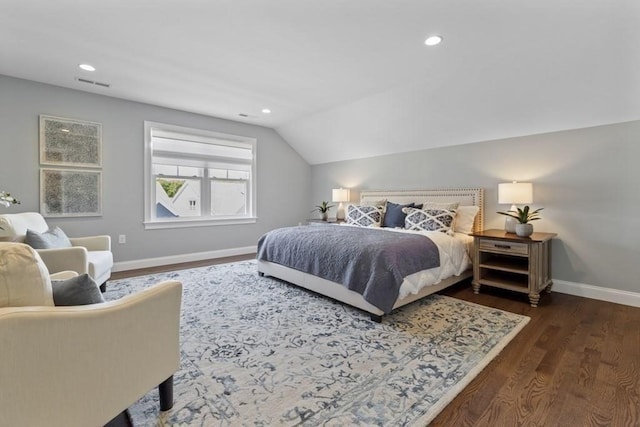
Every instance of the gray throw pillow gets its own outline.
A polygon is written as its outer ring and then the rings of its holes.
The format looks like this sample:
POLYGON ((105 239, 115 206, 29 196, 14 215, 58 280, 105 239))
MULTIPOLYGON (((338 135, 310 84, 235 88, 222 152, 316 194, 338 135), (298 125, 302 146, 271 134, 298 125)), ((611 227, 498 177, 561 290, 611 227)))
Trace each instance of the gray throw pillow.
POLYGON ((31 230, 27 230, 24 242, 35 249, 46 249, 72 247, 72 245, 69 239, 63 231, 58 227, 54 228, 42 233, 31 230))
POLYGON ((65 280, 52 280, 53 298, 55 306, 74 306, 100 303, 104 302, 104 298, 98 286, 87 273, 65 280))
POLYGON ((403 208, 408 207, 415 207, 415 203, 405 204, 398 204, 390 202, 386 202, 386 211, 383 222, 383 227, 392 228, 404 228, 406 215, 402 210, 403 208))

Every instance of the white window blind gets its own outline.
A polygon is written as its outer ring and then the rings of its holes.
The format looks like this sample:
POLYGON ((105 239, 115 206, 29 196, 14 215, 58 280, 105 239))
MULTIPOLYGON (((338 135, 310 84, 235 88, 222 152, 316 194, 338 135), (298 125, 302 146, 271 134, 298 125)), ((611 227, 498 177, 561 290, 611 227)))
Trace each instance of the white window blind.
POLYGON ((256 141, 252 138, 150 122, 145 122, 145 228, 162 228, 166 227, 256 222, 255 189, 256 141))

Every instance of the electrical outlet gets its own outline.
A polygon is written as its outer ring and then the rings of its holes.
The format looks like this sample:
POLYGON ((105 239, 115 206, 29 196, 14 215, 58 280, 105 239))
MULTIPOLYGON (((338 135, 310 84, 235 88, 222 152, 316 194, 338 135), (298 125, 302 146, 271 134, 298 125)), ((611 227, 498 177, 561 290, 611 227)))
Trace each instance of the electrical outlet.
POLYGON ((126 242, 126 235, 122 234, 120 236, 119 234, 118 243, 121 244, 125 244, 126 242))

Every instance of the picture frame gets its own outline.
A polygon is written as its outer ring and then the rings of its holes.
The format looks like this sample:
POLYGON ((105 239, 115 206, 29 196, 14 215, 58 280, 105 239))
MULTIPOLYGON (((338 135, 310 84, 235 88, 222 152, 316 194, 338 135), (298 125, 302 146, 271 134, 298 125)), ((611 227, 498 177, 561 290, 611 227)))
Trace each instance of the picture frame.
POLYGON ((79 167, 102 167, 102 127, 101 123, 44 115, 40 115, 39 125, 40 157, 40 165, 47 165, 79 167))
POLYGON ((102 216, 102 171, 95 170, 40 168, 40 213, 45 217, 65 217, 102 216))

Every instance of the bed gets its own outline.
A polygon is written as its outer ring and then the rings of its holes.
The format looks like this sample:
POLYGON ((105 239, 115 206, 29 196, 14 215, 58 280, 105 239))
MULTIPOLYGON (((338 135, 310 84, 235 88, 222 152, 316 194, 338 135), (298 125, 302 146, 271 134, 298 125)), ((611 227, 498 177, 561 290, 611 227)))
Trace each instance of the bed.
MULTIPOLYGON (((476 211, 475 218, 463 228, 467 233, 454 232, 455 226, 447 233, 436 231, 427 232, 385 229, 377 229, 339 225, 290 227, 269 232, 259 240, 257 266, 259 274, 271 276, 299 286, 358 308, 370 314, 372 320, 380 322, 383 315, 397 308, 439 291, 472 276, 471 259, 473 239, 468 233, 483 230, 483 188, 462 188, 441 190, 364 190, 360 192, 360 202, 347 210, 352 214, 359 207, 381 205, 387 203, 405 205, 410 203, 443 206, 448 203, 458 203, 457 212, 476 211), (388 273, 384 267, 371 270, 370 277, 365 278, 367 285, 381 289, 391 287, 390 282, 393 275, 398 284, 387 300, 380 302, 380 296, 374 299, 362 289, 330 274, 327 260, 337 260, 332 251, 340 251, 340 244, 335 244, 335 236, 342 233, 349 239, 362 241, 366 247, 358 250, 371 258, 371 262, 375 264, 386 262, 388 270, 395 270, 395 261, 379 260, 374 248, 378 245, 370 243, 379 240, 400 240, 402 245, 424 244, 416 240, 428 240, 435 244, 440 260, 438 266, 422 269, 417 264, 410 267, 419 270, 402 276, 405 272, 395 271, 388 273), (312 237, 322 233, 330 243, 334 237, 334 246, 322 249, 322 257, 311 247, 308 252, 319 259, 305 259, 308 265, 313 265, 314 274, 306 272, 294 261, 302 259, 296 255, 298 249, 311 245, 312 237), (282 261, 270 253, 266 248, 289 248, 284 245, 293 243, 280 239, 287 236, 293 240, 294 249, 289 251, 289 261, 282 261), (426 235, 430 239, 425 239, 416 235, 426 235), (381 276, 375 276, 382 271, 381 276)), ((413 262, 414 256, 404 256, 400 257, 413 262)), ((287 249, 283 249, 278 252, 286 253, 287 249)))

